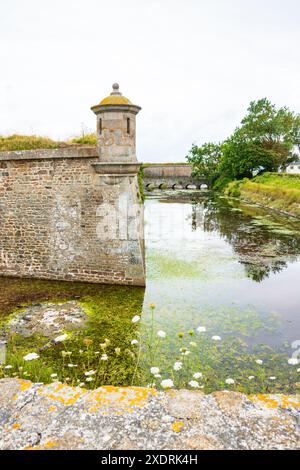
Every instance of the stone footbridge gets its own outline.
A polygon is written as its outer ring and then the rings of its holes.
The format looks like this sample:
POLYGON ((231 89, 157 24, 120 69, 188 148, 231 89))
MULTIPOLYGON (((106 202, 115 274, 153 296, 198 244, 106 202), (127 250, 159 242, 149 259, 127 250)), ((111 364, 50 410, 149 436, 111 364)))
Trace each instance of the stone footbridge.
POLYGON ((192 165, 184 164, 165 163, 167 164, 145 164, 143 168, 144 176, 143 175, 144 186, 146 190, 151 190, 156 188, 163 189, 207 189, 208 183, 205 178, 199 178, 195 179, 192 175, 192 165))

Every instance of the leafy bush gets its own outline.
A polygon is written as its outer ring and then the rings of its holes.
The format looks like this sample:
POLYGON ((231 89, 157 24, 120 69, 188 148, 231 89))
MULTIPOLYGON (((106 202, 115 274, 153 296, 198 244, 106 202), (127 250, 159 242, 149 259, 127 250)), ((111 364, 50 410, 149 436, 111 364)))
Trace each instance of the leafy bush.
POLYGON ((239 188, 242 183, 242 181, 237 180, 230 182, 227 186, 225 192, 228 196, 233 197, 240 197, 241 193, 239 188))
POLYGON ((231 179, 229 176, 221 175, 213 182, 212 189, 218 191, 223 191, 229 183, 230 183, 231 179))

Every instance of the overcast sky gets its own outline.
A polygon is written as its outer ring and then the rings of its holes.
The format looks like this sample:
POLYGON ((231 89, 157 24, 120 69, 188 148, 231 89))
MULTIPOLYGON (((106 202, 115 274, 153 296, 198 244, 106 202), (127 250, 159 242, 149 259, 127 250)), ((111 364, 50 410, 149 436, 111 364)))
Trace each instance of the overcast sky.
POLYGON ((112 82, 119 82, 122 93, 143 109, 137 117, 137 139, 138 157, 140 161, 183 161, 192 142, 220 141, 230 134, 239 123, 251 100, 267 97, 279 106, 286 105, 294 111, 300 112, 300 0, 25 0, 0 0, 0 134, 20 133, 39 134, 61 139, 79 134, 82 126, 93 131, 95 127, 95 117, 89 108, 110 93, 112 82))

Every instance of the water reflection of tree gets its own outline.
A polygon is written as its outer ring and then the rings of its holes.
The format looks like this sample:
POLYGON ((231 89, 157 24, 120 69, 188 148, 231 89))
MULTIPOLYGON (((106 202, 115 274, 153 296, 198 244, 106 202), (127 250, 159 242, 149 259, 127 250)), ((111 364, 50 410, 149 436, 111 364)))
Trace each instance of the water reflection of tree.
POLYGON ((300 238, 292 235, 275 233, 265 227, 252 225, 253 219, 251 216, 233 209, 225 199, 220 200, 216 199, 206 199, 194 204, 192 222, 194 230, 198 220, 200 222, 203 229, 208 232, 218 232, 232 247, 235 253, 239 256, 239 260, 244 266, 248 277, 255 281, 260 282, 272 273, 277 273, 287 267, 287 261, 294 261, 300 254, 300 238))

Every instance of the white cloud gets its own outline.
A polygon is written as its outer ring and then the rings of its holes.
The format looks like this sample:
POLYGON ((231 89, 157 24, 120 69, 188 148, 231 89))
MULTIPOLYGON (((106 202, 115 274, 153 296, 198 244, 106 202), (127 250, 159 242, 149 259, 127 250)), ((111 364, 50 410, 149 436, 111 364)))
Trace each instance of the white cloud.
POLYGON ((0 134, 15 132, 44 134, 54 138, 63 138, 79 133, 82 123, 89 129, 95 129, 95 117, 89 108, 109 93, 113 82, 119 82, 121 91, 143 109, 138 116, 138 156, 141 161, 182 161, 192 142, 219 141, 226 137, 238 124, 251 100, 266 96, 278 105, 286 105, 298 112, 300 107, 299 80, 300 71, 299 50, 300 35, 298 24, 300 5, 298 0, 149 0, 116 0, 109 2, 102 0, 54 0, 50 1, 28 0, 6 0, 1 6, 0 33, 0 134))

